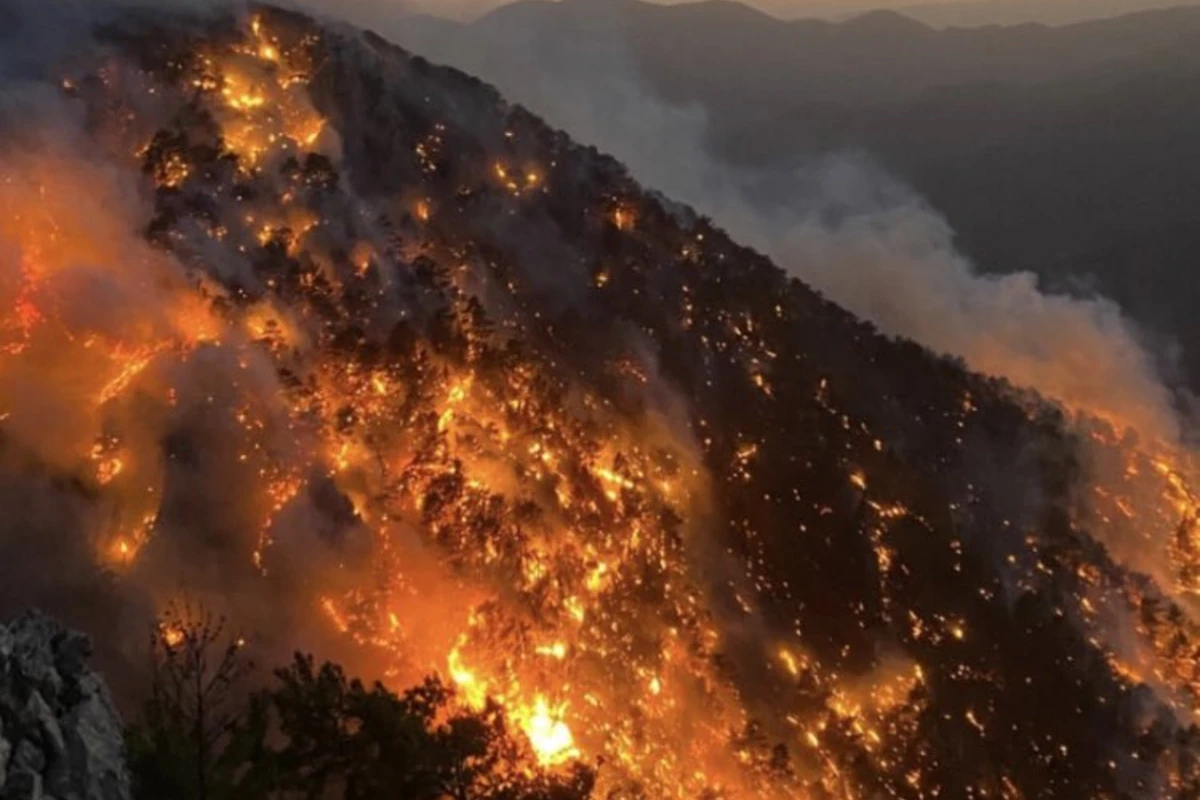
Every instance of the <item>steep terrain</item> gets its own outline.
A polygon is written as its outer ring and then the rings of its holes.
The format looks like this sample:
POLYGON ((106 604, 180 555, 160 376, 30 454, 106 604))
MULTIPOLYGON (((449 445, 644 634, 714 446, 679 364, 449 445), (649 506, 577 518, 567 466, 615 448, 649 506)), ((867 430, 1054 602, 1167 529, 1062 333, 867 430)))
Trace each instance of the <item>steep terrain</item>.
POLYGON ((65 629, 49 618, 31 611, 0 630, 0 790, 5 798, 34 800, 50 796, 71 800, 129 800, 130 786, 123 760, 123 729, 103 681, 85 664, 93 649, 87 637, 65 629))
POLYGON ((575 144, 473 77, 414 58, 381 38, 264 7, 203 18, 127 13, 102 20, 93 42, 41 73, 24 121, 45 136, 12 138, 0 162, 3 326, 0 330, 0 482, 12 511, 0 538, 14 572, 6 602, 45 597, 77 616, 122 618, 186 592, 228 610, 260 653, 313 645, 398 684, 437 670, 453 681, 464 705, 496 697, 546 765, 596 764, 600 797, 1194 797, 1200 789, 1197 636, 1190 598, 1200 587, 1200 541, 1185 455, 1127 429, 1124 420, 1078 420, 1028 394, 871 330, 686 208, 642 190, 616 161, 575 144), (103 568, 94 583, 80 571, 50 581, 41 567, 84 553, 103 568))
MULTIPOLYGON (((1001 274, 1031 269, 1053 286, 1084 287, 1116 299, 1148 331, 1182 346, 1184 373, 1192 387, 1200 386, 1200 357, 1191 346, 1197 332, 1191 311, 1200 300, 1190 282, 1156 277, 1189 275, 1195 268, 1194 251, 1174 231, 1195 228, 1200 189, 1200 120, 1190 99, 1200 81, 1200 10, 1190 7, 1165 9, 1053 28, 1037 25, 936 30, 893 12, 876 12, 841 22, 784 22, 728 2, 665 7, 637 1, 551 3, 531 1, 512 4, 468 26, 416 18, 383 29, 413 51, 484 77, 553 118, 574 97, 609 94, 614 81, 626 80, 638 89, 640 109, 623 113, 649 118, 671 112, 701 114, 708 148, 719 163, 746 176, 802 174, 829 153, 863 154, 920 193, 956 231, 958 247, 983 269, 1001 274), (1134 249, 1138 258, 1113 256, 1134 249)), ((752 193, 764 216, 805 203, 804 180, 758 180, 752 193)), ((630 133, 619 154, 632 161, 634 152, 653 151, 645 133, 630 133)), ((595 135, 584 120, 576 135, 595 135)))

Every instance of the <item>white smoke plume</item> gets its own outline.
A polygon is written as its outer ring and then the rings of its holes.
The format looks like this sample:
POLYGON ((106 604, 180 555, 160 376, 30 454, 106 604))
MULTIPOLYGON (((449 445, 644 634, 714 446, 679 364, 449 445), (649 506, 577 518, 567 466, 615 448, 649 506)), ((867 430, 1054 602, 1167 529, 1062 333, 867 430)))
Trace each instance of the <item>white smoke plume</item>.
POLYGON ((761 250, 792 274, 889 335, 910 338, 932 350, 963 359, 971 369, 1033 389, 1075 411, 1103 418, 1119 430, 1134 429, 1143 439, 1177 442, 1181 432, 1173 397, 1133 324, 1111 300, 1046 293, 1031 272, 983 275, 954 247, 953 232, 942 216, 915 193, 885 174, 864 153, 840 152, 810 159, 807 164, 751 173, 713 158, 705 144, 709 123, 703 108, 674 106, 647 89, 621 43, 583 31, 563 41, 540 40, 535 33, 493 20, 459 30, 409 25, 402 18, 381 30, 415 52, 479 75, 581 141, 594 144, 624 162, 641 182, 710 216, 737 240, 761 250))
MULTIPOLYGON (((773 675, 774 625, 761 625, 739 589, 758 585, 721 543, 688 526, 678 538, 671 518, 648 503, 601 521, 542 512, 526 536, 474 535, 515 517, 505 498, 533 485, 548 510, 638 486, 703 522, 711 498, 695 441, 668 423, 622 427, 606 440, 543 439, 546 415, 533 412, 511 433, 488 415, 508 397, 522 408, 520 386, 496 395, 473 376, 416 379, 401 371, 418 360, 395 354, 376 372, 362 344, 392 344, 393 322, 423 310, 416 283, 358 316, 318 309, 321 290, 298 293, 280 309, 261 286, 284 270, 257 269, 248 253, 279 252, 299 229, 315 275, 363 276, 370 287, 420 272, 415 260, 377 256, 397 246, 346 182, 314 166, 313 184, 286 183, 283 151, 265 151, 269 166, 247 194, 216 181, 188 199, 221 213, 210 237, 201 218, 184 217, 169 249, 147 243, 147 221, 173 194, 150 195, 148 171, 165 191, 222 168, 203 157, 151 160, 158 135, 187 102, 142 85, 138 70, 117 64, 73 81, 50 73, 35 87, 39 48, 22 47, 6 60, 0 97, 0 301, 14 309, 0 343, 14 358, 0 360, 0 491, 8 517, 0 526, 0 563, 22 565, 32 577, 9 573, 0 591, 0 613, 47 598, 74 619, 120 609, 83 627, 146 624, 155 606, 183 591, 238 618, 263 650, 310 649, 352 628, 343 612, 361 605, 382 623, 367 630, 404 639, 412 672, 447 668, 466 692, 508 687, 512 652, 531 664, 518 702, 530 707, 548 657, 579 665, 566 690, 589 680, 617 688, 612 700, 574 704, 578 720, 608 719, 625 697, 682 697, 687 701, 643 738, 653 747, 702 735, 701 716, 713 733, 694 761, 740 776, 726 737, 749 709, 726 680, 709 680, 717 641, 687 608, 724 609, 691 584, 737 599, 736 624, 720 619, 747 687, 773 675), (655 671, 634 672, 625 650, 607 650, 604 671, 572 658, 587 593, 597 594, 639 637, 655 671), (69 100, 99 83, 118 112, 95 122, 69 100), (428 390, 428 411, 409 425, 397 411, 406 382, 428 390), (498 543, 515 550, 502 572, 471 560, 498 543), (664 599, 643 608, 610 573, 664 599), (554 487, 537 476, 540 464, 567 463, 554 487), (119 570, 119 581, 88 567, 92 551, 119 570), (567 519, 587 530, 590 550, 572 545, 567 519), (685 634, 655 621, 666 600, 685 634), (362 327, 321 337, 335 315, 362 327), (453 491, 488 502, 452 504, 453 491), (121 132, 108 152, 105 123, 121 132), (405 506, 406 480, 421 503, 405 506), (403 439, 428 429, 428 443, 403 439), (685 558, 667 559, 680 540, 685 558)), ((1027 278, 980 279, 954 251, 945 225, 907 192, 853 157, 832 158, 785 176, 744 174, 715 163, 704 150, 704 115, 663 104, 647 94, 617 56, 600 46, 569 68, 558 47, 526 41, 523 60, 501 51, 494 63, 470 67, 564 128, 627 160, 645 183, 695 206, 855 312, 986 370, 1163 438, 1174 436, 1168 397, 1118 311, 1109 305, 1043 296, 1027 278), (788 202, 764 202, 782 181, 788 202)), ((339 149, 311 118, 310 98, 272 66, 281 55, 277 39, 229 55, 223 106, 211 113, 221 137, 253 162, 264 130, 337 162, 339 149), (246 129, 237 122, 275 104, 289 111, 246 129)), ((884 653, 867 680, 850 674, 841 694, 862 707, 882 680, 906 698, 920 676, 908 659, 884 653)), ((369 129, 407 158, 402 117, 383 116, 369 129)), ((649 378, 648 405, 672 421, 673 396, 649 378)), ((409 63, 399 59, 378 81, 403 87, 409 63)), ((196 149, 216 132, 195 124, 196 149)), ((354 97, 354 82, 323 87, 354 97)), ((643 761, 657 768, 663 758, 648 749, 643 761)), ((855 472, 849 483, 866 491, 866 476, 855 472)), ((349 63, 376 57, 364 46, 349 63)), ((784 668, 800 673, 790 650, 784 668)), ((355 163, 349 135, 344 163, 355 163)), ((258 18, 244 25, 257 38, 258 18)))

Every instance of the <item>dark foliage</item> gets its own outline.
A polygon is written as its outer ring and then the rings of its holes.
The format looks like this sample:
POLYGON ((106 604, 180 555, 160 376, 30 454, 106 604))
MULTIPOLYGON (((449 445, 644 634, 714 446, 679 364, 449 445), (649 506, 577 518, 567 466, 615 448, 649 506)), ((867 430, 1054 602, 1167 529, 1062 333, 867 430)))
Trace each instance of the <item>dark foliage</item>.
POLYGON ((398 695, 377 682, 369 687, 330 662, 317 666, 312 656, 297 654, 292 664, 276 671, 271 686, 250 692, 245 684, 252 667, 241 655, 242 641, 225 636, 225 622, 205 612, 171 609, 155 632, 153 678, 140 721, 126 735, 137 799, 209 800, 277 797, 432 800, 583 800, 591 795, 594 774, 582 765, 552 770, 537 767, 535 757, 523 739, 508 730, 501 708, 494 703, 477 712, 457 709, 453 691, 434 676, 398 695))

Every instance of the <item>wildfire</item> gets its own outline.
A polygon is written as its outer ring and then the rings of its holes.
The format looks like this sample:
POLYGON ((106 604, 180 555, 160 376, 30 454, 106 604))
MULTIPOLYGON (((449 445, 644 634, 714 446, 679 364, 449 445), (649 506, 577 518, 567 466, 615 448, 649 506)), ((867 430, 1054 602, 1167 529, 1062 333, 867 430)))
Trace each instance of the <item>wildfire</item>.
POLYGON ((617 208, 612 213, 612 220, 613 224, 618 230, 625 231, 633 230, 636 218, 633 212, 625 208, 617 208))
MULTIPOLYGON (((902 492, 884 469, 894 445, 837 407, 836 380, 814 379, 816 404, 847 437, 834 471, 835 494, 853 496, 854 517, 841 516, 806 487, 758 483, 776 446, 769 437, 731 432, 722 443, 704 419, 682 431, 648 360, 629 355, 603 362, 617 390, 602 393, 565 366, 554 328, 536 314, 498 255, 475 253, 428 222, 455 219, 482 195, 517 210, 535 202, 558 178, 553 161, 507 152, 485 154, 449 193, 437 191, 452 137, 437 123, 404 148, 402 167, 426 181, 387 200, 395 218, 379 219, 341 178, 308 84, 320 65, 320 41, 261 15, 234 41, 206 45, 168 70, 220 138, 181 145, 170 135, 133 147, 163 204, 192 197, 193 214, 170 205, 151 227, 189 259, 162 310, 165 321, 102 335, 64 316, 55 299, 55 271, 98 252, 46 231, 61 211, 0 224, 0 233, 30 244, 18 285, 0 287, 13 310, 3 327, 3 369, 36 371, 32 353, 67 352, 51 375, 90 401, 71 450, 90 487, 118 512, 95 539, 100 561, 123 568, 137 563, 159 522, 159 485, 143 479, 161 451, 129 434, 146 418, 204 419, 203 436, 172 439, 171 457, 189 469, 211 434, 237 446, 212 448, 252 533, 243 549, 259 572, 303 566, 289 546, 306 519, 333 520, 311 538, 331 545, 309 600, 330 632, 367 646, 389 680, 406 681, 435 669, 448 677, 465 708, 499 707, 545 767, 601 762, 601 796, 781 798, 800 796, 941 796, 917 726, 933 694, 993 680, 965 656, 985 635, 971 608, 899 608, 889 595, 889 580, 913 581, 907 548, 918 539, 965 577, 964 536, 932 537, 934 513, 902 492), (766 574, 772 555, 755 530, 755 514, 788 490, 813 505, 813 518, 795 525, 795 539, 840 553, 840 537, 863 530, 882 632, 911 648, 912 658, 819 653, 798 618, 758 654, 736 634, 761 627, 762 597, 788 597, 792 588, 766 574), (778 709, 766 748, 728 663, 758 658, 778 709), (736 547, 702 539, 714 483, 740 491, 736 547), (227 284, 207 273, 207 260, 240 265, 227 284), (956 661, 953 677, 931 680, 927 660, 956 661), (87 364, 84 381, 70 367, 87 364)), ((1200 696, 1200 670, 1179 637, 1193 641, 1133 578, 1114 584, 1022 531, 1006 562, 1011 585, 970 584, 971 596, 999 604, 1005 591, 1044 595, 1044 576, 1066 574, 1082 588, 1060 617, 1077 614, 1103 664, 1130 684, 1154 679, 1178 694, 1180 708, 1200 696), (1133 634, 1155 652, 1154 670, 1121 656, 1098 627, 1131 607, 1144 620, 1133 634)), ((1180 591, 1200 593, 1200 509, 1180 460, 1103 443, 1130 458, 1093 506, 1131 526, 1170 528, 1169 550, 1180 591), (1151 486, 1153 503, 1132 492, 1132 484, 1151 486)), ((708 369, 729 361, 761 402, 787 396, 762 330, 771 319, 738 312, 715 321, 708 369)), ((649 234, 655 215, 624 195, 608 194, 586 212, 591 220, 649 234)), ((585 277, 604 299, 629 283, 629 266, 616 257, 585 277)), ((974 738, 995 729, 996 709, 977 702, 954 713, 974 738)), ((690 271, 706 257, 703 233, 672 242, 690 271)), ((683 331, 705 323, 702 302, 682 286, 683 331)), ((969 395, 953 400, 956 432, 985 400, 969 395)), ((139 276, 138 287, 163 283, 157 268, 139 276)), ((181 630, 159 631, 168 647, 182 645, 181 630)), ((968 511, 952 506, 947 527, 968 511)))
POLYGON ((180 626, 173 625, 163 627, 160 633, 161 638, 164 644, 169 648, 176 648, 183 644, 185 637, 184 631, 180 626))
POLYGON ((527 735, 540 763, 552 766, 565 763, 580 756, 580 751, 576 748, 573 735, 562 717, 563 708, 551 709, 546 699, 542 696, 538 696, 535 701, 534 708, 522 726, 527 735))
POLYGON ((134 549, 128 540, 121 538, 114 543, 112 550, 112 557, 114 561, 121 563, 128 563, 135 557, 134 549))

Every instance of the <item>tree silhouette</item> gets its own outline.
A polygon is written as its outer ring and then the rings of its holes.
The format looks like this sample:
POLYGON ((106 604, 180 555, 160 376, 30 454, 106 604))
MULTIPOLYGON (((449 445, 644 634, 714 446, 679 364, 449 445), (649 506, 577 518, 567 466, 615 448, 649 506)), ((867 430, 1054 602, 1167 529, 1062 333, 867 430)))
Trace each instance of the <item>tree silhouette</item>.
POLYGON ((591 796, 595 775, 583 764, 549 770, 539 766, 527 741, 509 731, 502 706, 490 702, 479 711, 457 708, 453 691, 434 676, 398 695, 377 682, 369 687, 330 662, 318 666, 311 655, 297 654, 289 666, 275 671, 272 685, 252 692, 247 684, 252 665, 242 657, 242 640, 227 635, 225 619, 184 607, 171 607, 156 627, 152 644, 155 662, 150 691, 140 721, 128 731, 128 752, 138 800, 196 800, 283 797, 349 800, 584 800, 591 796))
POLYGON ((491 702, 482 711, 459 711, 453 705, 454 692, 435 677, 398 695, 377 683, 368 688, 360 681, 347 678, 339 666, 327 663, 317 668, 311 656, 297 655, 290 667, 275 672, 281 686, 270 695, 286 743, 277 754, 282 787, 310 798, 338 797, 347 800, 380 800, 401 797, 417 800, 582 800, 590 795, 593 782, 591 771, 581 767, 554 772, 538 769, 528 745, 507 730, 502 708, 491 702))
POLYGON ((153 667, 149 696, 144 705, 140 722, 131 728, 127 737, 128 755, 138 797, 171 797, 180 800, 203 800, 260 796, 266 783, 262 769, 247 767, 264 763, 267 723, 267 697, 247 693, 244 680, 254 666, 242 655, 243 640, 227 633, 227 620, 185 603, 169 606, 152 634, 153 667))

